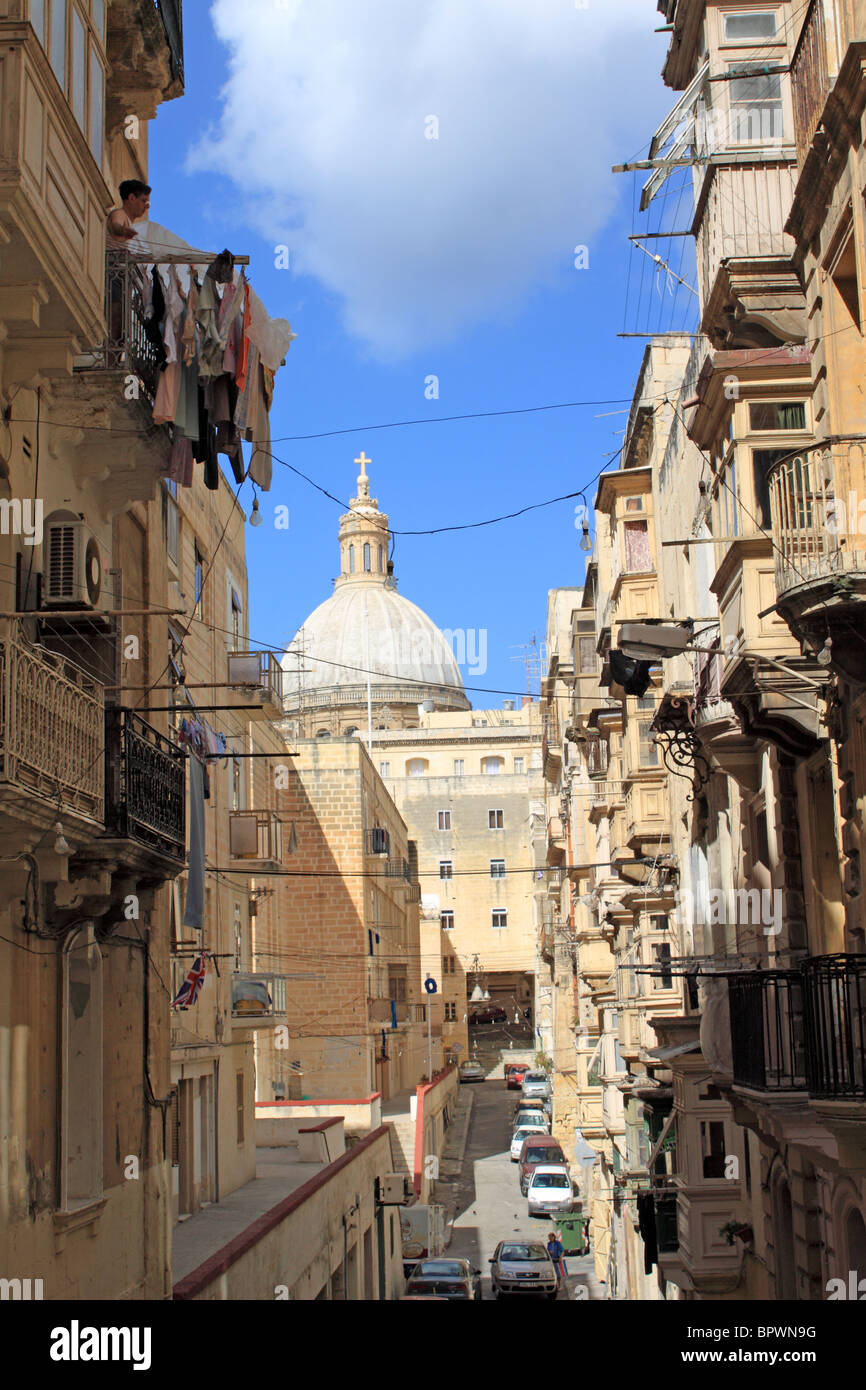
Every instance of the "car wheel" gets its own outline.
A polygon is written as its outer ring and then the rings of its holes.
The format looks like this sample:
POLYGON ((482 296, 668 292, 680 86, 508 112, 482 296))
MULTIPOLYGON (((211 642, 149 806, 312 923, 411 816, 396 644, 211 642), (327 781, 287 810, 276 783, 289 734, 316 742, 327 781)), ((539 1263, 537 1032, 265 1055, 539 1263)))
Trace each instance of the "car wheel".
POLYGON ((558 1296, 558 1290, 555 1290, 547 1294, 548 1301, 556 1300, 558 1296))

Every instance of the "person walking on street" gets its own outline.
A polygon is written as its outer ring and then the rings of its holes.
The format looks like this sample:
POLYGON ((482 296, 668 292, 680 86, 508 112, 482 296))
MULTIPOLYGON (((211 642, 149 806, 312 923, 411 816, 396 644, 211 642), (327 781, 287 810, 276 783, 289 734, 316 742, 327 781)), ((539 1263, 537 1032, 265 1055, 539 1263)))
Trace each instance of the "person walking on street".
POLYGON ((554 1232, 550 1232, 547 1247, 547 1251, 557 1270, 558 1274, 561 1279, 567 1277, 567 1271, 564 1258, 564 1247, 558 1235, 554 1232))

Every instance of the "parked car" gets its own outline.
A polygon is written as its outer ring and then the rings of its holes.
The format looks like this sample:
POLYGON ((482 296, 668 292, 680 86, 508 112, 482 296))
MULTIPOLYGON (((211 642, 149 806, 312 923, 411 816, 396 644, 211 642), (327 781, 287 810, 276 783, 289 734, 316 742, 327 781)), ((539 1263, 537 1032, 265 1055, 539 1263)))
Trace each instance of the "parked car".
POLYGON ((469 1021, 471 1025, 499 1023, 507 1022, 508 1015, 505 1010, 498 1006, 490 1006, 484 1009, 475 1011, 470 1014, 469 1021))
POLYGON ((572 1184, 567 1167, 563 1164, 541 1163, 534 1167, 530 1175, 527 1191, 529 1216, 549 1214, 567 1214, 572 1212, 574 1199, 572 1184))
POLYGON ((510 1147, 510 1156, 512 1162, 518 1162, 520 1158, 525 1140, 532 1135, 545 1135, 545 1130, 539 1125, 532 1125, 530 1126, 522 1126, 514 1131, 510 1147))
POLYGON ((490 1262, 492 1283, 495 1296, 498 1300, 508 1294, 526 1294, 545 1295, 550 1299, 555 1299, 558 1291, 558 1276, 557 1271, 544 1246, 536 1242, 503 1241, 498 1244, 490 1262))
POLYGON ((536 1131, 528 1136, 519 1156, 519 1175, 521 1195, 526 1196, 530 1175, 533 1169, 540 1164, 566 1164, 565 1156, 558 1141, 550 1135, 540 1134, 536 1131))
POLYGON ((550 1098, 538 1097, 522 1097, 517 1103, 515 1113, 515 1117, 525 1111, 542 1111, 546 1116, 550 1117, 552 1109, 550 1098))
POLYGON ((546 1073, 542 1071, 528 1071, 523 1077, 521 1089, 524 1098, 540 1097, 546 1099, 550 1097, 551 1091, 549 1079, 546 1073))
POLYGON ((429 1258, 416 1265, 407 1281, 407 1295, 444 1297, 452 1301, 479 1301, 481 1297, 481 1272, 464 1259, 429 1258))
POLYGON ((506 1089, 520 1089, 523 1075, 530 1069, 527 1063, 510 1063, 505 1068, 506 1089))
POLYGON ((467 1082, 485 1081, 486 1077, 483 1067, 477 1062, 467 1060, 461 1063, 458 1072, 458 1078, 460 1083, 467 1082))
POLYGON ((537 1125, 546 1132, 550 1132, 550 1119, 542 1110, 526 1109, 517 1113, 514 1118, 514 1131, 521 1127, 527 1127, 537 1125))

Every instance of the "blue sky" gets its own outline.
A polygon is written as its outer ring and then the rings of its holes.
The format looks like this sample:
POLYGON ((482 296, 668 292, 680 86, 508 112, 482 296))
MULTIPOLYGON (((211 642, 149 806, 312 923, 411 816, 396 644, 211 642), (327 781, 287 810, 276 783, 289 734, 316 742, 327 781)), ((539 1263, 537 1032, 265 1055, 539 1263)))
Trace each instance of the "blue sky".
MULTIPOLYGON (((162 106, 149 131, 153 218, 199 247, 250 254, 250 279, 272 314, 288 318, 298 336, 278 377, 271 419, 274 452, 344 500, 352 494, 361 449, 371 458, 372 491, 398 531, 484 520, 582 487, 620 444, 628 400, 645 343, 615 337, 622 328, 682 326, 686 313, 644 268, 633 264, 628 314, 623 311, 631 250, 633 179, 606 170, 639 152, 675 98, 658 77, 665 51, 652 0, 608 0, 604 15, 572 13, 568 0, 535 0, 532 32, 516 0, 479 0, 470 29, 449 0, 417 0, 412 23, 387 0, 364 4, 366 26, 357 29, 358 6, 342 0, 258 0, 239 8, 218 2, 212 9, 194 1, 184 6, 186 96, 162 106), (613 399, 624 404, 361 432, 359 426, 575 401, 613 399), (275 268, 276 245, 292 247, 292 270, 275 268), (282 438, 346 429, 351 433, 302 442, 282 438), (576 245, 588 246, 589 269, 573 268, 576 245), (440 120, 438 142, 424 135, 431 112, 440 120), (439 399, 425 398, 426 378, 439 377, 439 399)), ((581 583, 585 565, 571 501, 499 525, 445 535, 396 538, 395 571, 401 590, 443 627, 487 630, 487 672, 467 682, 520 693, 526 686, 517 646, 543 636, 548 588, 581 583)), ((252 638, 281 647, 329 592, 337 568, 338 507, 275 461, 272 491, 260 499, 266 525, 247 533, 252 638), (288 533, 269 524, 280 502, 291 509, 288 533)), ((660 212, 688 226, 688 202, 670 198, 660 212)), ((500 704, 503 697, 468 691, 475 706, 500 704)))

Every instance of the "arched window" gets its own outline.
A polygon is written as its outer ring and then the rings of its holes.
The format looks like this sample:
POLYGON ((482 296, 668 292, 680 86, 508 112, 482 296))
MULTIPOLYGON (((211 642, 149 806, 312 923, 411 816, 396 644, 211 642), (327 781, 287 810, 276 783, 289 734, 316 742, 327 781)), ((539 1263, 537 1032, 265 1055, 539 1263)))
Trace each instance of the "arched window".
POLYGON ((378 571, 381 572, 383 571, 383 549, 380 544, 378 547, 378 571))
POLYGON ((504 758, 496 756, 490 756, 482 759, 482 772, 487 775, 497 775, 502 772, 504 764, 504 758))
POLYGON ((331 736, 329 730, 325 729, 321 729, 317 731, 316 736, 318 738, 328 738, 331 736))
POLYGON ((365 572, 371 572, 371 548, 369 543, 365 543, 363 547, 363 567, 365 572))
POLYGON ((103 1197, 103 992, 102 954, 91 923, 72 935, 64 948, 63 971, 61 1155, 61 1205, 64 1210, 72 1210, 103 1197))
POLYGON ((357 726, 350 726, 345 729, 345 736, 352 736, 358 732, 357 726))
POLYGON ((428 764, 426 759, 420 758, 407 760, 406 767, 407 776, 414 777, 426 775, 428 764))
POLYGON ((853 1206, 848 1212, 845 1225, 845 1234, 848 1257, 848 1269, 860 1271, 866 1270, 866 1224, 860 1211, 853 1206))
POLYGON ((350 545, 348 549, 349 565, 349 572, 352 573, 355 571, 355 555, 354 546, 350 545))

